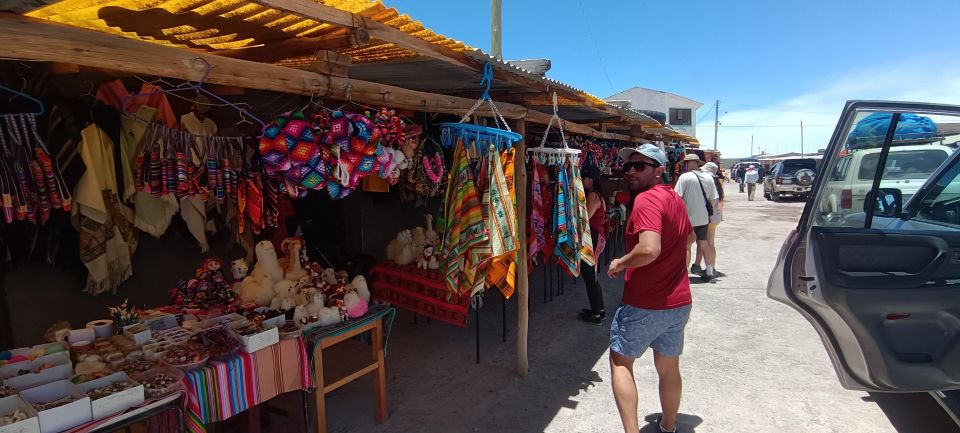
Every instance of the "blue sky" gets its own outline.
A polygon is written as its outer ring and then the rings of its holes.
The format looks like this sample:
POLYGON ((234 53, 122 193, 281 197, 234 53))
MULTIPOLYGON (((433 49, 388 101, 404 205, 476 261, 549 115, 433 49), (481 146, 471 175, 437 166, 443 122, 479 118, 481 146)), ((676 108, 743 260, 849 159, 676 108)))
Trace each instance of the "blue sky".
MULTIPOLYGON (((505 59, 551 58, 553 65, 547 76, 604 97, 636 85, 677 93, 704 103, 696 134, 705 147, 713 147, 713 113, 709 111, 715 99, 721 101, 719 148, 727 157, 749 154, 751 136, 768 153, 800 150, 799 127, 783 127, 804 121, 806 150, 825 146, 845 99, 903 99, 960 104, 960 26, 946 17, 960 17, 960 0, 902 1, 875 0, 868 3, 848 0, 768 1, 503 0, 503 49, 505 59)), ((412 16, 442 34, 489 52, 489 1, 385 0, 386 4, 412 16)))

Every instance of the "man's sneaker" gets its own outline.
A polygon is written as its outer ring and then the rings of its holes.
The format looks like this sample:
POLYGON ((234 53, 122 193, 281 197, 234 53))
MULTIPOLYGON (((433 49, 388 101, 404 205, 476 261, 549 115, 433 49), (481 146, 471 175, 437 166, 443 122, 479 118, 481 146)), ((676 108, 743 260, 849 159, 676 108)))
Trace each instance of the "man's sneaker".
POLYGON ((703 281, 710 283, 715 283, 717 279, 717 274, 715 270, 714 271, 710 273, 704 272, 702 276, 703 281))
POLYGON ((603 315, 584 312, 581 312, 578 316, 579 320, 590 323, 597 324, 601 324, 604 318, 603 315))
MULTIPOLYGON (((588 308, 584 308, 581 310, 581 314, 585 314, 593 315, 594 313, 592 309, 588 308)), ((601 319, 605 318, 605 310, 601 310, 599 314, 601 317, 601 319)))
POLYGON ((697 264, 692 264, 690 270, 690 274, 699 275, 703 273, 703 269, 697 264))

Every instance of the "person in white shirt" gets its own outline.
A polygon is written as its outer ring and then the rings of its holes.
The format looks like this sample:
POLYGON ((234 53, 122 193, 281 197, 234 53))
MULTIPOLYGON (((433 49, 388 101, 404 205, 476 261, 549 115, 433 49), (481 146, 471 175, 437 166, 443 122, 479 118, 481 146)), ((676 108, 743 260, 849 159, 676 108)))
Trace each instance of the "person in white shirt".
POLYGON ((747 170, 745 174, 745 181, 747 185, 748 191, 748 200, 753 202, 756 189, 756 186, 760 179, 759 173, 755 165, 750 165, 747 170))
MULTIPOLYGON (((688 154, 684 159, 684 167, 686 171, 679 177, 674 190, 681 196, 687 209, 687 213, 697 238, 696 244, 698 251, 702 251, 705 264, 703 277, 712 282, 716 280, 715 264, 716 252, 709 242, 708 228, 712 214, 720 211, 717 209, 719 196, 712 178, 709 174, 702 172, 699 168, 705 163, 695 154, 688 154)), ((687 264, 690 265, 691 250, 688 250, 687 264)), ((696 273, 697 269, 691 267, 691 272, 696 273)))

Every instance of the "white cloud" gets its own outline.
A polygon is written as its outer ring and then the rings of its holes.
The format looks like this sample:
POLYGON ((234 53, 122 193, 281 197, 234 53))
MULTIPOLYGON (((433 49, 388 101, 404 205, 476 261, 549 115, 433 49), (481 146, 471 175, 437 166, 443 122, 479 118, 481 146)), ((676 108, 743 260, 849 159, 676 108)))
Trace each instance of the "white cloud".
MULTIPOLYGON (((960 79, 956 76, 960 68, 960 55, 911 58, 848 73, 827 82, 822 87, 764 107, 745 109, 732 103, 725 106, 721 98, 721 112, 718 144, 724 157, 741 157, 750 154, 752 135, 754 142, 754 152, 780 153, 800 151, 800 122, 804 122, 804 152, 812 152, 826 147, 845 101, 856 99, 946 103, 960 105, 960 79)), ((713 148, 714 134, 712 116, 698 124, 697 135, 702 147, 713 148)))

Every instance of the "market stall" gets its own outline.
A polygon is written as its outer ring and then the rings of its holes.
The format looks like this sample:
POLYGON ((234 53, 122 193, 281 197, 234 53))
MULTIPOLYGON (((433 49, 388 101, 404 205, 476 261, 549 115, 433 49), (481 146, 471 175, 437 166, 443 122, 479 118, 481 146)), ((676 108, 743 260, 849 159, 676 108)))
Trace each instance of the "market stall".
MULTIPOLYGON (((463 326, 488 289, 518 300, 517 372, 526 375, 528 236, 549 212, 553 248, 541 260, 559 260, 574 277, 581 261, 596 260, 585 226, 579 168, 586 159, 615 171, 610 149, 637 141, 644 125, 660 125, 637 113, 627 113, 561 83, 536 77, 429 35, 410 35, 386 14, 374 19, 327 5, 296 1, 249 3, 247 12, 287 14, 293 26, 320 25, 309 36, 267 32, 265 22, 222 11, 171 15, 118 2, 64 0, 22 16, 0 13, 0 38, 6 57, 32 62, 42 74, 0 61, 0 81, 11 96, 0 128, 4 153, 0 171, 6 223, 35 227, 54 240, 75 230, 76 248, 43 248, 53 264, 60 255, 71 255, 84 275, 84 296, 123 294, 134 281, 141 290, 153 292, 149 310, 122 305, 105 322, 51 328, 49 339, 60 342, 1 353, 0 361, 11 364, 11 396, 0 402, 0 417, 10 414, 44 432, 105 429, 143 413, 178 405, 191 432, 248 410, 283 393, 317 387, 317 430, 324 431, 324 394, 368 373, 376 375, 377 420, 386 419, 384 351, 395 309, 378 301, 463 326), (141 269, 157 267, 137 260, 173 233, 181 234, 200 254, 230 253, 204 259, 197 270, 140 281, 141 269), (187 24, 230 29, 267 45, 263 48, 245 39, 215 42, 190 35, 163 44, 133 23, 151 13, 171 28, 187 24), (325 377, 327 353, 364 331, 372 334, 373 363, 345 364, 357 370, 325 377), (426 206, 394 221, 371 220, 365 209, 380 194, 401 196, 400 203, 426 206), (124 395, 137 388, 143 396, 101 412, 89 391, 124 395), (355 216, 331 231, 316 221, 333 209, 355 216), (476 74, 483 76, 480 99, 447 95, 476 81, 476 74), (417 61, 377 63, 412 55, 420 62, 442 62, 425 77, 417 61), (548 106, 535 96, 516 98, 509 93, 529 90, 554 97, 548 106), (624 134, 590 126, 596 122, 628 125, 624 134), (48 426, 49 418, 68 409, 75 416, 48 426), (541 185, 558 207, 543 208, 541 185), (77 389, 108 377, 110 382, 83 392, 77 389), (13 88, 20 77, 29 77, 30 88, 13 88), (544 137, 529 153, 526 140, 544 137), (386 258, 376 265, 359 253, 386 258), (333 240, 333 233, 351 233, 349 240, 333 240), (42 374, 41 383, 18 377, 42 374), (409 230, 388 243, 396 228, 409 230), (437 216, 415 224, 425 212, 437 216), (177 45, 191 39, 191 50, 177 45)), ((169 251, 169 266, 187 267, 177 251, 169 251)))

